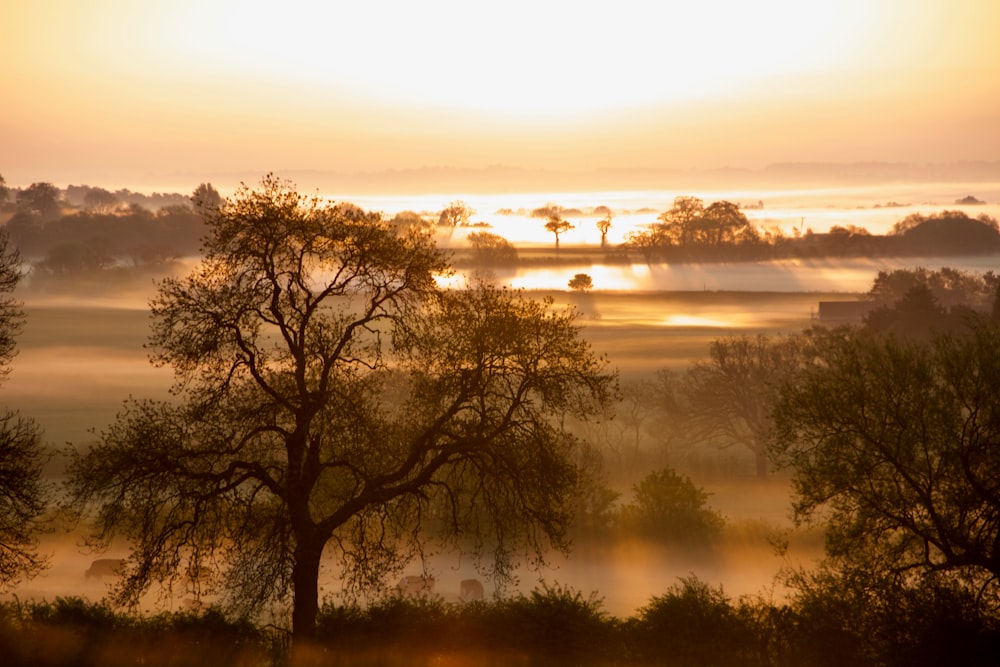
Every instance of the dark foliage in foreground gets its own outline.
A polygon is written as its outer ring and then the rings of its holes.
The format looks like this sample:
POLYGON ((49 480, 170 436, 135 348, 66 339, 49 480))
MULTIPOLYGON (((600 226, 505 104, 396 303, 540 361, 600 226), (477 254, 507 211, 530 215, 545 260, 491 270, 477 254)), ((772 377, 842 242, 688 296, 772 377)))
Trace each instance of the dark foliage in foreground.
POLYGON ((978 600, 945 583, 929 581, 909 589, 861 572, 801 574, 792 582, 799 593, 786 605, 755 596, 735 600, 693 576, 682 580, 627 619, 618 619, 601 610, 601 600, 557 585, 510 599, 450 605, 435 599, 393 597, 367 607, 325 605, 320 614, 315 642, 287 658, 285 635, 239 620, 229 620, 217 611, 165 613, 141 618, 117 613, 105 605, 68 597, 41 604, 8 603, 0 607, 0 652, 6 665, 73 666, 164 665, 375 665, 407 667, 441 664, 468 665, 700 666, 717 665, 753 667, 868 665, 881 667, 938 665, 963 666, 996 665, 1000 659, 1000 621, 983 611, 978 600))

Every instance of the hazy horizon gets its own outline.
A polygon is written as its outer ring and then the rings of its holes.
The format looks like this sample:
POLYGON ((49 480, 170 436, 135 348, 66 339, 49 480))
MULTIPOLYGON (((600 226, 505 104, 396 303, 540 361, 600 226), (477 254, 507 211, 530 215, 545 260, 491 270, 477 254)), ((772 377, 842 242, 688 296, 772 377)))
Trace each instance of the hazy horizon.
POLYGON ((409 187, 447 187, 448 176, 471 169, 493 189, 516 189, 548 173, 556 191, 591 174, 637 179, 644 170, 674 170, 674 177, 732 169, 758 171, 786 163, 946 165, 982 161, 996 173, 1000 150, 1000 58, 995 47, 995 26, 1000 24, 1000 4, 968 0, 947 3, 879 0, 802 3, 789 0, 671 4, 628 1, 601 8, 554 1, 471 7, 449 0, 415 4, 387 0, 351 5, 289 0, 279 13, 262 4, 223 0, 111 1, 96 7, 64 0, 8 6, 3 13, 8 35, 0 44, 5 102, 0 112, 1 175, 13 186, 38 181, 111 185, 142 182, 160 186, 210 179, 212 175, 335 174, 350 182, 354 175, 396 174, 377 187, 392 190, 419 171, 428 183, 410 178, 409 187))

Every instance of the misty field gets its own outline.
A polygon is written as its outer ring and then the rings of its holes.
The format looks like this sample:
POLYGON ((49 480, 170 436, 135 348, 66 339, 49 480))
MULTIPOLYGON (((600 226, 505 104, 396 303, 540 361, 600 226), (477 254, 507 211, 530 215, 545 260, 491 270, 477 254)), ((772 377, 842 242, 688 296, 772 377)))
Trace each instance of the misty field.
MULTIPOLYGON (((144 348, 150 319, 140 294, 81 301, 37 297, 26 301, 27 318, 13 372, 3 390, 7 406, 37 419, 54 454, 46 470, 53 482, 61 478, 64 461, 59 452, 66 445, 85 448, 113 419, 127 397, 168 398, 171 371, 151 366, 144 348)), ((581 545, 567 558, 555 557, 551 569, 521 572, 519 588, 527 592, 542 579, 600 595, 608 612, 625 617, 691 572, 735 595, 754 594, 773 585, 776 573, 790 561, 775 554, 769 541, 775 528, 789 526, 788 481, 779 476, 763 481, 749 475, 711 475, 695 480, 711 494, 709 503, 731 523, 726 542, 710 556, 665 550, 662 546, 630 540, 581 545)), ((619 370, 623 382, 646 377, 660 369, 680 369, 705 356, 711 339, 734 333, 782 333, 798 331, 810 325, 819 299, 852 297, 817 293, 689 292, 594 292, 587 293, 535 292, 538 298, 551 297, 556 307, 571 306, 577 309, 584 337, 619 370)), ((89 562, 98 556, 124 556, 124 547, 107 554, 92 554, 81 547, 81 534, 59 531, 42 537, 43 551, 53 554, 49 570, 13 591, 22 599, 48 599, 71 594, 100 600, 108 581, 83 577, 89 562)), ((446 601, 458 600, 458 580, 475 575, 468 563, 457 563, 440 556, 431 565, 438 569, 436 593, 446 601)), ((818 555, 819 543, 806 535, 800 552, 807 560, 818 555)), ((328 579, 325 594, 337 594, 338 583, 328 579)), ((167 608, 179 608, 184 602, 176 599, 167 608)))

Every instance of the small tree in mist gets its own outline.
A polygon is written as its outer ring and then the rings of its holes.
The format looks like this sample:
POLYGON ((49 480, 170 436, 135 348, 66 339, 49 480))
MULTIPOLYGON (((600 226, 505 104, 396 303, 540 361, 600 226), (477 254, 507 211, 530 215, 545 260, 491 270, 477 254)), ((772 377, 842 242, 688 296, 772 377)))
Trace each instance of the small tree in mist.
POLYGON ((555 235, 555 246, 558 251, 560 245, 560 235, 574 228, 570 222, 561 218, 557 213, 549 218, 545 225, 545 229, 555 235))
POLYGON ((590 275, 583 273, 578 273, 573 276, 568 283, 568 286, 571 290, 579 292, 585 292, 593 288, 593 281, 590 275))
POLYGON ((195 209, 205 215, 211 215, 215 213, 223 203, 223 199, 217 189, 210 183, 202 183, 192 192, 191 201, 194 205, 195 209))
POLYGON ((94 449, 74 458, 69 485, 78 507, 96 509, 96 542, 103 546, 120 533, 134 546, 116 599, 133 605, 153 583, 183 584, 186 573, 218 570, 231 606, 249 612, 291 597, 293 644, 308 641, 316 630, 320 561, 333 551, 350 591, 372 591, 424 551, 431 534, 471 554, 500 580, 509 577, 518 552, 541 558, 549 546, 563 547, 579 476, 575 441, 556 417, 569 414, 584 418, 607 403, 615 382, 579 335, 573 314, 512 291, 477 285, 461 290, 442 291, 435 279, 450 268, 428 234, 398 233, 382 216, 301 196, 288 184, 268 175, 256 190, 243 186, 210 217, 203 263, 184 279, 164 279, 152 304, 152 360, 175 368, 177 403, 131 400, 94 449))
POLYGON ((595 209, 595 212, 599 212, 605 216, 597 222, 596 226, 601 235, 601 247, 604 248, 607 246, 607 235, 612 227, 613 213, 607 206, 602 206, 595 209))
POLYGON ((467 238, 472 250, 472 258, 475 263, 483 267, 509 266, 517 263, 518 255, 516 248, 506 239, 490 232, 481 231, 470 233, 467 238))
POLYGON ((679 474, 669 466, 649 474, 633 487, 634 500, 620 509, 620 523, 626 530, 635 532, 648 539, 690 546, 708 544, 719 536, 725 522, 719 513, 707 506, 708 493, 694 484, 689 477, 679 474))
POLYGON ((61 210, 61 194, 59 189, 51 183, 37 181, 18 193, 17 206, 19 211, 35 216, 44 221, 54 220, 59 217, 61 210))
POLYGON ((105 215, 113 213, 119 204, 118 198, 111 192, 103 188, 91 188, 84 196, 84 203, 88 210, 96 214, 105 215))
POLYGON ((442 226, 455 228, 467 224, 470 219, 477 212, 460 200, 457 200, 452 202, 439 213, 438 225, 442 226))
POLYGON ((718 338, 710 344, 708 360, 698 362, 687 370, 676 389, 677 402, 672 404, 692 441, 708 443, 723 447, 735 445, 746 448, 752 453, 757 476, 763 478, 768 474, 773 433, 772 411, 782 384, 798 366, 806 339, 795 337, 744 336, 718 338))

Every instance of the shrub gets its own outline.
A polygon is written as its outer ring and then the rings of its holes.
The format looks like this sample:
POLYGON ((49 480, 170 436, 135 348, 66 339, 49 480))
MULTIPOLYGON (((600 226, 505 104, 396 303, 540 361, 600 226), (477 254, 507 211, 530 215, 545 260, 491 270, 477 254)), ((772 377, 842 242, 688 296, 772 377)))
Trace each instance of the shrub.
POLYGON ((714 510, 705 505, 709 494, 695 485, 689 478, 668 467, 651 473, 633 487, 634 501, 621 509, 620 522, 627 531, 634 532, 645 538, 690 546, 708 544, 718 538, 724 524, 722 517, 714 510))

